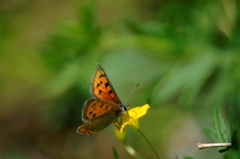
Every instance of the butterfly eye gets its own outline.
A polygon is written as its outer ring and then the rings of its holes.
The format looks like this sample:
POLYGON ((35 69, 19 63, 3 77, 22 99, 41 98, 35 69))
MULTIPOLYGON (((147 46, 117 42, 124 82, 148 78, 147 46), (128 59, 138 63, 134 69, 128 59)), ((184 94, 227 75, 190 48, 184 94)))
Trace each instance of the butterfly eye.
POLYGON ((125 111, 129 110, 128 109, 128 106, 123 104, 119 104, 121 108, 125 111))

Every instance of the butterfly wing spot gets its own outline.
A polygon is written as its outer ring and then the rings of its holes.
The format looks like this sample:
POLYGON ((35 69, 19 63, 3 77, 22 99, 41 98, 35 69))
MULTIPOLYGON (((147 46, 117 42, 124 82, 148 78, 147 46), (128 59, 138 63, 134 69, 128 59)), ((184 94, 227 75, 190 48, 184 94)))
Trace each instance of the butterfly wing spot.
POLYGON ((106 82, 105 85, 104 85, 107 90, 108 90, 108 87, 110 87, 108 93, 110 94, 114 93, 113 92, 108 82, 106 82))
POLYGON ((94 108, 96 104, 95 102, 91 107, 94 108))
MULTIPOLYGON (((97 114, 92 112, 94 111, 90 111, 89 114, 90 116, 91 114, 93 119, 96 115, 97 114)), ((95 109, 94 108, 94 110, 95 110, 95 109)))
POLYGON ((101 80, 100 82, 96 84, 96 88, 100 87, 103 82, 101 80))
POLYGON ((104 74, 100 74, 99 77, 100 78, 107 76, 103 73, 104 74))
POLYGON ((108 87, 109 85, 108 81, 106 84, 105 82, 105 87, 108 87))
POLYGON ((97 89, 100 85, 100 83, 97 83, 96 86, 97 89))
MULTIPOLYGON (((108 92, 109 95, 113 93, 114 92, 110 89, 108 92)), ((99 89, 98 94, 99 95, 101 95, 102 91, 103 90, 99 89)))

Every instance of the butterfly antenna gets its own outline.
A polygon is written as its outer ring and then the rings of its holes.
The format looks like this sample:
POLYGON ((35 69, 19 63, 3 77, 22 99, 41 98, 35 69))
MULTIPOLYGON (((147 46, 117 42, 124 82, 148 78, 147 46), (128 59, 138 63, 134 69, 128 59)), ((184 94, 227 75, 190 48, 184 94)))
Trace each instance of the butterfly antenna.
POLYGON ((139 83, 136 84, 136 85, 131 91, 127 97, 124 103, 126 103, 129 97, 139 85, 139 83))

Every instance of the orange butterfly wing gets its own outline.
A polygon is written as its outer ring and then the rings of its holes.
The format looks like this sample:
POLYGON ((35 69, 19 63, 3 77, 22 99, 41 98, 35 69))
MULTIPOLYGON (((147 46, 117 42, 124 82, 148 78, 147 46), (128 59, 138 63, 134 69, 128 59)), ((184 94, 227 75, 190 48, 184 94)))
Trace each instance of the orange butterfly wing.
POLYGON ((99 98, 103 100, 111 102, 122 105, 122 103, 116 92, 113 87, 109 79, 108 78, 106 73, 102 67, 98 64, 97 64, 92 77, 90 91, 93 97, 99 98))
POLYGON ((83 134, 92 134, 101 130, 105 128, 110 124, 113 122, 115 122, 122 112, 123 111, 119 105, 98 99, 94 98, 90 98, 85 102, 82 113, 82 119, 85 123, 83 124, 78 128, 77 132, 83 134))

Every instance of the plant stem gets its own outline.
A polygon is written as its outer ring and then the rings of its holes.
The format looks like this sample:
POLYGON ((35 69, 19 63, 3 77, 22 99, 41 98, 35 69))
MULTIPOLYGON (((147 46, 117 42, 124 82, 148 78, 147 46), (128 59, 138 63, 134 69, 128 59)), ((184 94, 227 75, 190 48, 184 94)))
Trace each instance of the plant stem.
POLYGON ((140 130, 141 129, 137 129, 137 130, 141 135, 147 142, 155 154, 157 158, 157 159, 161 159, 160 158, 156 150, 147 138, 140 130))

